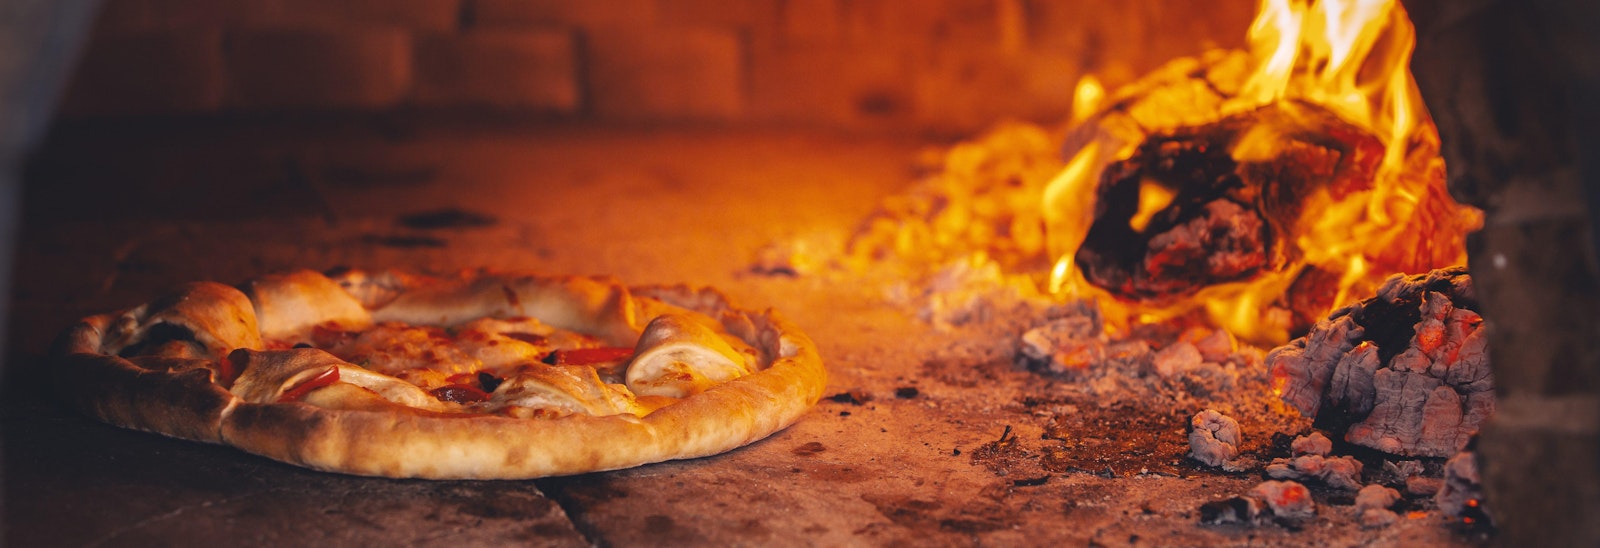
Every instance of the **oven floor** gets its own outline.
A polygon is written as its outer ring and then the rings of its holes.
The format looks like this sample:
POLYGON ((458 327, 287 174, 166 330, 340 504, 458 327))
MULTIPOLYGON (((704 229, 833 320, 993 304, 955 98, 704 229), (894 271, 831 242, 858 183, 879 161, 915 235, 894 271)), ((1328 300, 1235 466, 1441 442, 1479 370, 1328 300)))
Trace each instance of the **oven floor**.
POLYGON ((1198 505, 1244 492, 1260 478, 1188 469, 1182 476, 1124 471, 1109 478, 1089 472, 1004 476, 972 458, 974 450, 1012 428, 1024 446, 1040 437, 1043 421, 1014 402, 1042 381, 1032 373, 962 350, 993 345, 935 329, 893 303, 873 284, 751 273, 759 248, 784 238, 845 235, 879 200, 911 184, 919 139, 712 129, 447 128, 364 122, 324 126, 196 127, 156 132, 93 130, 58 134, 30 172, 16 270, 3 414, 4 545, 382 544, 720 545, 1051 544, 1082 545, 1443 545, 1476 543, 1431 513, 1376 531, 1357 527, 1349 501, 1323 503, 1317 519, 1303 526, 1200 526, 1198 505), (826 394, 853 393, 864 402, 824 400, 797 424, 763 441, 721 456, 534 482, 439 482, 348 477, 304 470, 232 450, 108 427, 77 417, 52 400, 42 374, 49 341, 77 317, 138 304, 181 282, 203 279, 237 282, 269 272, 340 265, 445 271, 478 266, 614 276, 631 283, 685 283, 719 287, 745 307, 776 307, 816 339, 832 377, 826 394), (488 215, 490 225, 418 229, 396 223, 404 214, 448 208, 488 215))

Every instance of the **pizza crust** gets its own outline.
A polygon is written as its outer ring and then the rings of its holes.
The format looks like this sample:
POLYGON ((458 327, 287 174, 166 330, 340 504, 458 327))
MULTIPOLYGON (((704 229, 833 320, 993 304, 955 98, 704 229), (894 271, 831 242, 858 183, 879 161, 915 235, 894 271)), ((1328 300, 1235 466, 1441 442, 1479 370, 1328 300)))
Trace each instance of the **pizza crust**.
POLYGON ((361 302, 328 277, 314 271, 302 270, 286 274, 269 275, 243 284, 244 292, 253 304, 261 337, 267 341, 281 341, 291 344, 309 341, 311 332, 318 325, 330 325, 349 330, 358 330, 370 327, 373 323, 371 315, 361 302))
POLYGON ((483 273, 449 279, 361 274, 332 280, 310 272, 265 278, 246 286, 251 297, 221 284, 191 284, 179 296, 124 312, 87 318, 64 336, 55 373, 65 399, 89 415, 113 424, 204 442, 228 444, 259 455, 316 469, 362 475, 443 479, 519 479, 617 469, 666 460, 714 455, 759 440, 791 424, 821 397, 827 375, 812 341, 773 311, 754 312, 737 309, 715 290, 674 287, 629 288, 607 279, 483 273), (339 367, 338 359, 314 349, 264 350, 262 333, 297 334, 321 321, 360 319, 343 304, 321 311, 335 318, 326 320, 291 305, 316 306, 296 286, 319 292, 333 286, 359 307, 364 301, 382 305, 367 311, 372 322, 399 321, 451 326, 482 317, 531 316, 551 325, 599 336, 610 344, 633 346, 653 318, 676 312, 718 329, 748 348, 754 371, 677 400, 640 397, 642 417, 627 413, 601 416, 582 414, 530 419, 444 412, 396 404, 369 388, 346 382, 313 391, 301 401, 275 402, 292 380, 256 383, 249 362, 273 361, 292 370, 290 378, 325 365, 339 367), (191 328, 200 359, 128 359, 116 355, 148 339, 153 321, 191 328), (233 393, 223 387, 236 365, 246 366, 233 393), (385 287, 362 289, 362 280, 382 280, 385 287), (243 398, 238 395, 260 390, 270 395, 243 398), (240 365, 224 357, 237 349, 240 365))

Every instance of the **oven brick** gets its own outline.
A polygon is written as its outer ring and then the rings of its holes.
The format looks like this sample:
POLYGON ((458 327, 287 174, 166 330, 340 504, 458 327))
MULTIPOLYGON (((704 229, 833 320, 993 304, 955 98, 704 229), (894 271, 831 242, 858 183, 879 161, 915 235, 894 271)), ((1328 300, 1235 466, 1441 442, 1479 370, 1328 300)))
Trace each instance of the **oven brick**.
POLYGON ((189 26, 234 26, 308 28, 345 28, 349 26, 391 26, 416 30, 445 31, 458 28, 464 0, 106 0, 101 10, 98 24, 110 30, 138 30, 165 29, 189 26))
POLYGON ((984 54, 950 54, 939 56, 919 66, 913 82, 915 112, 922 124, 940 130, 963 133, 981 130, 996 121, 1025 114, 1027 98, 1020 95, 1025 86, 1023 67, 1016 59, 984 54), (1009 97, 1008 101, 994 101, 993 97, 1009 97))
POLYGON ((787 44, 799 45, 836 43, 842 34, 845 7, 840 0, 789 0, 782 3, 779 13, 781 38, 787 44))
POLYGON ((891 52, 854 50, 837 46, 783 48, 759 47, 752 50, 748 112, 751 119, 766 122, 862 127, 889 125, 909 119, 911 114, 911 68, 906 56, 891 52))
POLYGON ((656 0, 463 0, 469 2, 468 9, 474 24, 486 27, 568 25, 586 27, 617 25, 647 25, 656 22, 656 0))
POLYGON ((226 58, 230 87, 227 105, 241 108, 380 109, 395 106, 411 91, 412 69, 411 34, 394 29, 352 28, 339 31, 248 29, 231 34, 226 58))
POLYGON ((670 25, 708 25, 732 28, 769 28, 775 24, 778 18, 779 0, 742 0, 735 2, 729 2, 725 0, 659 0, 655 9, 659 23, 670 25))
POLYGON ((269 4, 262 2, 248 2, 217 0, 105 0, 101 6, 97 21, 97 29, 117 33, 135 31, 165 30, 188 27, 218 27, 238 23, 253 17, 256 11, 269 4))
POLYGON ((927 51, 931 48, 987 48, 997 46, 1000 40, 998 0, 938 0, 930 2, 907 2, 896 0, 860 0, 847 3, 843 14, 847 39, 855 46, 884 47, 914 51, 927 51))
POLYGON ((417 105, 433 107, 469 106, 573 113, 580 105, 573 33, 563 30, 489 30, 483 29, 457 35, 431 35, 419 37, 416 46, 416 86, 414 101, 417 105))
POLYGON ((453 31, 459 27, 462 9, 461 0, 259 0, 245 3, 257 6, 247 13, 248 19, 245 24, 253 26, 300 28, 344 29, 353 26, 383 26, 414 30, 442 32, 453 31))
POLYGON ((586 83, 593 112, 600 117, 631 120, 704 119, 724 120, 735 118, 743 113, 745 81, 743 48, 737 34, 731 31, 706 28, 663 28, 607 27, 587 32, 588 71, 586 83))
POLYGON ((65 95, 62 108, 67 115, 104 115, 194 113, 215 110, 221 103, 225 88, 222 52, 222 32, 215 28, 188 28, 184 29, 112 33, 102 33, 92 41, 65 95))
POLYGON ((1504 397, 1497 403, 1496 416, 1484 426, 1478 446, 1481 475, 1489 510, 1493 516, 1497 540, 1508 546, 1595 546, 1600 536, 1600 523, 1592 518, 1600 508, 1600 413, 1600 398, 1592 394, 1549 398, 1527 395, 1504 397))

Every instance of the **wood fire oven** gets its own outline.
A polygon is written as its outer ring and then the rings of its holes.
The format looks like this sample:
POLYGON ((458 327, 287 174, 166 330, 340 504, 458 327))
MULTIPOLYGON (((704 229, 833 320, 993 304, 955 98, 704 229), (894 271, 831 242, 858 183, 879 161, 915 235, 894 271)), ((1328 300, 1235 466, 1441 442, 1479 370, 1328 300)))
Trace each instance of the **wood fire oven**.
POLYGON ((1596 545, 1600 537, 1600 361, 1600 183, 1597 179, 1600 8, 1578 0, 1230 0, 1225 2, 976 0, 70 0, 0 8, 5 250, 9 293, 0 439, 5 545, 520 543, 558 545, 813 544, 1191 545, 1419 544, 1596 545), (776 308, 812 335, 831 374, 825 397, 793 427, 728 454, 609 472, 519 481, 438 481, 355 477, 304 470, 234 450, 103 426, 67 408, 50 387, 50 342, 76 318, 135 305, 189 280, 238 283, 274 272, 345 266, 441 273, 480 267, 613 276, 631 283, 712 285, 749 308, 776 308))

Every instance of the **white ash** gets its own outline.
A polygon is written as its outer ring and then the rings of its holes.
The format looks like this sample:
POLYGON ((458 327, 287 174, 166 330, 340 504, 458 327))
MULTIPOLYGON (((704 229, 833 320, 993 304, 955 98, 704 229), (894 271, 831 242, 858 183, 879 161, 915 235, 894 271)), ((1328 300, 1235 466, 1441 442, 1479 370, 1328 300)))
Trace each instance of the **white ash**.
POLYGON ((1387 526, 1398 520, 1399 516, 1391 509, 1401 498, 1400 492, 1392 488, 1374 484, 1362 488, 1356 495, 1354 509, 1362 526, 1366 528, 1378 528, 1387 526))
POLYGON ((1350 456, 1334 457, 1327 457, 1319 455, 1303 455, 1297 457, 1275 459, 1267 465, 1265 472, 1268 477, 1276 479, 1285 479, 1301 481, 1316 481, 1333 488, 1348 490, 1359 490, 1362 486, 1361 479, 1362 463, 1350 456))
POLYGON ((1419 476, 1415 476, 1407 479, 1404 484, 1408 494, 1418 496, 1435 496, 1442 488, 1444 484, 1444 478, 1432 478, 1419 476))
POLYGON ((1461 518, 1474 518, 1487 514, 1483 506, 1483 497, 1478 468, 1474 452, 1461 452, 1447 461, 1444 467, 1444 477, 1441 486, 1435 495, 1434 500, 1439 509, 1446 515, 1461 518))
POLYGON ((1189 435, 1190 457, 1208 466, 1219 467, 1238 457, 1241 434, 1237 421, 1214 410, 1208 409, 1195 415, 1190 422, 1191 429, 1189 435))
MULTIPOLYGON (((1198 332, 1209 331, 1207 335, 1198 338, 1193 344, 1205 362, 1216 363, 1225 363, 1236 350, 1237 345, 1232 335, 1223 329, 1209 330, 1199 329, 1198 332)), ((1185 334, 1190 336, 1198 331, 1192 330, 1185 334)))
POLYGON ((1291 444, 1291 450, 1294 455, 1319 455, 1324 456, 1329 455, 1332 451, 1332 441, 1328 438, 1319 432, 1314 432, 1306 436, 1297 437, 1291 444))
POLYGON ((1009 276, 1003 273, 999 264, 980 254, 954 261, 939 269, 925 281, 915 300, 922 303, 917 315, 943 331, 973 323, 992 324, 1033 318, 1033 306, 1042 302, 1032 281, 1020 276, 1009 276))
POLYGON ((1274 516, 1291 520, 1309 518, 1315 515, 1315 504, 1308 489, 1302 484, 1292 481, 1266 481, 1249 490, 1246 496, 1263 501, 1274 516))
POLYGON ((1357 519, 1361 526, 1364 528, 1372 529, 1386 527, 1398 521, 1400 516, 1392 510, 1375 508, 1362 511, 1358 514, 1357 519))
POLYGON ((1237 346, 1225 331, 1194 327, 1158 350, 1152 348, 1153 340, 1132 334, 1113 339, 1104 328, 1098 307, 1091 301, 1077 301, 1067 306, 1058 307, 1050 312, 1052 319, 1035 326, 1021 335, 1017 347, 1017 358, 1022 365, 1043 373, 1066 376, 1088 395, 1113 400, 1149 398, 1153 393, 1181 402, 1230 401, 1239 405, 1245 398, 1240 393, 1259 394, 1267 391, 1266 378, 1259 350, 1246 346, 1237 346))
POLYGON ((1164 377, 1168 377, 1197 368, 1203 363, 1204 359, 1199 350, 1191 343, 1180 340, 1157 352, 1153 359, 1153 364, 1157 373, 1164 377))
POLYGON ((1304 336, 1270 352, 1266 361, 1281 397, 1305 415, 1343 435, 1346 441, 1397 455, 1447 457, 1460 450, 1495 409, 1482 318, 1467 307, 1473 306, 1473 288, 1464 268, 1456 267, 1407 278, 1392 276, 1373 298, 1334 312, 1304 336), (1395 341, 1408 336, 1410 340, 1401 348, 1395 341), (1417 317, 1408 327, 1402 318, 1417 317))
POLYGON ((1357 511, 1362 511, 1370 509, 1390 509, 1400 500, 1401 496, 1397 490, 1389 487, 1374 484, 1362 488, 1355 497, 1355 506, 1357 511))
MULTIPOLYGON (((1199 411, 1210 409, 1236 420, 1240 432, 1248 431, 1268 441, 1274 433, 1304 431, 1309 425, 1305 418, 1283 412, 1274 399, 1260 349, 1238 344, 1225 331, 1195 326, 1179 332, 1165 326, 1135 326, 1113 332, 1103 324, 1098 306, 1092 301, 1077 301, 1049 310, 1049 317, 1015 339, 1017 364, 1058 381, 1051 384, 1061 397, 1080 398, 1100 406, 1128 406, 1154 414, 1164 414, 1189 420, 1199 411)), ((1204 433, 1195 434, 1186 430, 1183 436, 1199 436, 1190 442, 1196 462, 1231 472, 1258 470, 1260 465, 1253 448, 1231 441, 1231 448, 1204 433)))
POLYGON ((1045 369, 1053 373, 1062 373, 1085 368, 1103 362, 1107 356, 1106 342, 1096 317, 1075 315, 1056 319, 1028 331, 1022 335, 1019 351, 1023 357, 1044 364, 1045 369))

